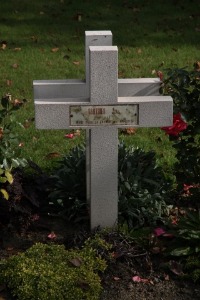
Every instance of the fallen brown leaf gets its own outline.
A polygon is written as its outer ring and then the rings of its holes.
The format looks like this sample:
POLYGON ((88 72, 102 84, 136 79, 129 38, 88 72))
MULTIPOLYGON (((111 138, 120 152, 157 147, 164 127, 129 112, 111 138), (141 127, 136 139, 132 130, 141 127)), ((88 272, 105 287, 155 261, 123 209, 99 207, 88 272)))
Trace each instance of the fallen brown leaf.
POLYGON ((34 36, 31 36, 32 41, 36 43, 37 43, 38 39, 38 37, 33 35, 34 36))
POLYGON ((12 84, 12 80, 6 80, 6 84, 7 86, 11 86, 12 84))
POLYGON ((16 63, 15 63, 11 66, 15 69, 16 69, 20 66, 16 63))
POLYGON ((78 61, 74 61, 73 64, 76 65, 80 65, 80 62, 78 61))
POLYGON ((119 281, 121 279, 118 277, 114 277, 112 278, 116 281, 119 281))
POLYGON ((140 54, 142 53, 142 51, 139 47, 139 49, 137 49, 137 53, 140 54))
POLYGON ((56 157, 60 157, 61 154, 57 152, 52 152, 50 153, 45 156, 47 160, 48 159, 51 159, 56 157))
POLYGON ((80 267, 82 263, 82 259, 78 257, 77 258, 71 259, 68 261, 75 267, 80 267))
POLYGON ((52 52, 54 53, 58 51, 59 50, 58 46, 57 48, 52 48, 51 51, 52 52))
POLYGON ((200 61, 196 61, 194 64, 194 66, 195 70, 199 72, 200 70, 200 61))
POLYGON ((122 132, 125 134, 132 135, 136 133, 136 128, 133 128, 132 127, 128 128, 122 129, 122 132))
POLYGON ((81 132, 80 130, 76 130, 74 133, 75 136, 80 136, 81 132))
POLYGON ((2 50, 5 50, 7 46, 6 44, 2 44, 1 47, 2 50))
POLYGON ((161 252, 161 251, 160 247, 153 247, 151 250, 152 253, 157 254, 161 252))
POLYGON ((13 49, 15 50, 13 51, 21 51, 21 48, 17 47, 13 49))
POLYGON ((22 105, 23 105, 24 102, 18 99, 16 99, 12 102, 13 104, 13 106, 18 107, 22 105))

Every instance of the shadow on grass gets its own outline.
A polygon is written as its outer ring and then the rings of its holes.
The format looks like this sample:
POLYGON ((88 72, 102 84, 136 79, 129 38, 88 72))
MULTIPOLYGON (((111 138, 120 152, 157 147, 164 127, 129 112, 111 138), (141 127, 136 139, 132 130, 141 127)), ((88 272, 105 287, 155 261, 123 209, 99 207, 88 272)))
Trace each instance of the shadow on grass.
POLYGON ((104 0, 100 1, 96 0, 78 0, 74 1, 62 0, 58 1, 52 0, 47 1, 43 0, 36 0, 32 1, 22 0, 10 0, 12 1, 2 3, 0 12, 1 26, 1 38, 6 39, 10 39, 14 44, 20 41, 21 44, 27 44, 27 38, 31 36, 36 36, 35 43, 38 47, 44 46, 53 43, 58 46, 64 43, 68 43, 73 39, 78 39, 79 43, 83 43, 84 34, 85 30, 111 30, 114 35, 114 43, 119 45, 137 47, 148 45, 153 45, 159 47, 166 45, 172 45, 175 47, 188 44, 198 46, 200 41, 200 15, 198 12, 200 8, 200 2, 197 0, 187 0, 183 1, 175 0, 141 0, 131 1, 113 0, 108 1, 104 0))

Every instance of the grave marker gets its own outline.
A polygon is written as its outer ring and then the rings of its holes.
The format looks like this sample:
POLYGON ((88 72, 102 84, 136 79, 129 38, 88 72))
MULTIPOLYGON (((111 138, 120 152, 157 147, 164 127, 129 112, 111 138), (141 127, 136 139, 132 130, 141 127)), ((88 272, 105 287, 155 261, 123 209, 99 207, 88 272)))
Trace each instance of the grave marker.
POLYGON ((117 223, 118 209, 118 128, 129 127, 156 127, 171 126, 173 118, 173 105, 172 98, 167 96, 159 96, 160 80, 151 78, 143 79, 118 79, 118 50, 116 46, 112 46, 112 35, 110 31, 87 31, 85 43, 86 71, 86 81, 78 80, 46 80, 34 81, 35 117, 37 129, 46 129, 85 128, 87 133, 86 136, 86 160, 87 182, 87 196, 90 207, 91 229, 97 226, 106 227, 112 227, 117 223))

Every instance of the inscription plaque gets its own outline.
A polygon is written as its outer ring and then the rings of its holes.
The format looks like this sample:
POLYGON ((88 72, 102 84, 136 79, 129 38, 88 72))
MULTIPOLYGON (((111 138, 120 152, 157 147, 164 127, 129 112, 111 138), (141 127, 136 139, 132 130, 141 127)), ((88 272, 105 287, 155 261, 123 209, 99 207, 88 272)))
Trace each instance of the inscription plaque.
POLYGON ((95 106, 97 105, 89 106, 85 105, 75 106, 70 106, 69 112, 70 114, 70 126, 75 126, 79 127, 84 126, 100 126, 129 125, 138 125, 138 104, 125 104, 123 105, 117 105, 95 106))

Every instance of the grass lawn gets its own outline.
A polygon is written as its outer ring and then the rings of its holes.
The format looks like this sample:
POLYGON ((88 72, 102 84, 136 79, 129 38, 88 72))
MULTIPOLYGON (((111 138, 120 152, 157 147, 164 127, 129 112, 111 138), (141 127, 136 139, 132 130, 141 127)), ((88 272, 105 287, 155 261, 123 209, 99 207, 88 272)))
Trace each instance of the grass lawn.
MULTIPOLYGON (((119 77, 123 78, 144 77, 155 77, 155 70, 161 70, 165 73, 167 68, 182 67, 188 66, 192 68, 194 62, 199 60, 200 42, 200 21, 199 16, 200 4, 198 0, 188 0, 182 1, 176 0, 125 0, 100 1, 94 0, 71 1, 67 0, 36 0, 32 1, 24 0, 11 0, 2 2, 0 12, 0 40, 1 44, 0 59, 0 97, 9 92, 14 99, 27 99, 27 104, 16 115, 19 122, 26 125, 26 129, 16 128, 24 145, 22 155, 27 158, 31 158, 42 167, 50 167, 58 154, 67 152, 70 148, 84 140, 84 133, 72 140, 67 140, 64 136, 68 130, 51 131, 36 130, 33 122, 34 110, 32 83, 34 79, 65 79, 77 78, 84 79, 84 30, 111 30, 114 37, 114 42, 119 48, 119 77)), ((135 135, 127 137, 121 136, 126 142, 143 148, 156 150, 159 162, 165 165, 166 170, 171 167, 174 161, 174 155, 163 132, 159 129, 139 129, 135 135)))

